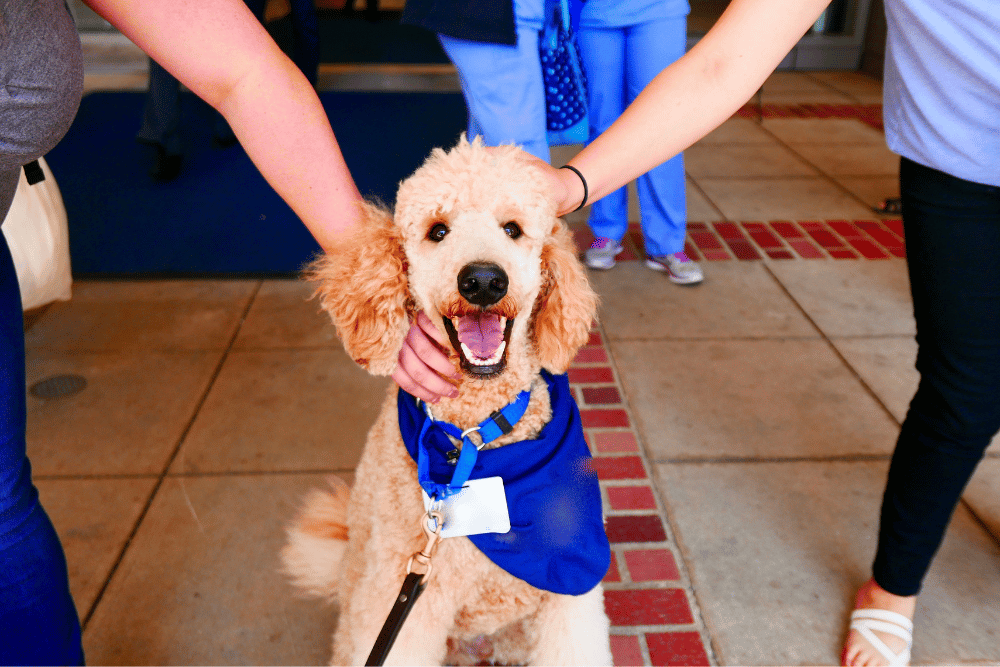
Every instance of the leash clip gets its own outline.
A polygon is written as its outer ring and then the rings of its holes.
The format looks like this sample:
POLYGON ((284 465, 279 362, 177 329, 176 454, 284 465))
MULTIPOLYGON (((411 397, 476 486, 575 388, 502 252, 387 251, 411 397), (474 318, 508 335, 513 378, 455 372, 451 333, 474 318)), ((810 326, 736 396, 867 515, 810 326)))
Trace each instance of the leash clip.
POLYGON ((443 514, 435 510, 429 510, 423 517, 423 529, 428 541, 424 548, 411 556, 407 564, 406 572, 409 576, 413 571, 414 560, 419 565, 426 568, 422 575, 421 584, 430 576, 432 569, 431 560, 441 539, 441 532, 443 525, 443 514))

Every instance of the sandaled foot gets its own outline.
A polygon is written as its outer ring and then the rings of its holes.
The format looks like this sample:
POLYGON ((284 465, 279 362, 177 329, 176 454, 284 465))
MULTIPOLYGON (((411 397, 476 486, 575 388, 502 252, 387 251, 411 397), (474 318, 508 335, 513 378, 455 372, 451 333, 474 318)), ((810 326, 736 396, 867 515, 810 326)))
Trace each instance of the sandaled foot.
POLYGON ((854 611, 851 615, 850 628, 842 655, 842 664, 852 667, 904 666, 909 664, 912 641, 912 617, 915 606, 915 596, 907 597, 896 596, 888 593, 871 579, 859 590, 854 611))

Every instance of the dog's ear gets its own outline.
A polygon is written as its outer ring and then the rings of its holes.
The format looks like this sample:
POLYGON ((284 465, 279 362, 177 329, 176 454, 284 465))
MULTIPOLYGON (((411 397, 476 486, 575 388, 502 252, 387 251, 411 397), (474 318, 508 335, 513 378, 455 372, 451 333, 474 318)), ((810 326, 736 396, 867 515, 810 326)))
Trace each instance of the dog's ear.
POLYGON ((541 254, 543 277, 542 290, 536 302, 533 331, 535 346, 543 367, 555 373, 564 373, 580 348, 587 342, 592 324, 596 316, 598 298, 592 289, 577 254, 571 233, 563 223, 557 220, 541 254))
POLYGON ((390 375, 397 366, 397 358, 410 325, 409 317, 413 308, 408 289, 406 260, 402 245, 401 233, 394 223, 391 214, 383 208, 366 202, 362 204, 363 214, 358 230, 336 251, 321 257, 306 268, 305 279, 318 283, 315 295, 320 297, 321 305, 330 315, 347 352, 358 364, 374 375, 390 375))

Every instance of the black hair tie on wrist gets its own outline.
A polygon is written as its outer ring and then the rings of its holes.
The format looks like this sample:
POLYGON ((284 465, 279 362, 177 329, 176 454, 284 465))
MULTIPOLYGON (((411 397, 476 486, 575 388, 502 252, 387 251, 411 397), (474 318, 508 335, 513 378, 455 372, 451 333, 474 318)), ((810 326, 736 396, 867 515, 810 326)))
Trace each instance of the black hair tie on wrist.
POLYGON ((580 179, 582 183, 584 192, 583 199, 577 208, 572 212, 575 212, 583 208, 587 203, 589 190, 587 182, 582 173, 576 168, 568 164, 559 168, 563 169, 568 169, 574 172, 580 179))

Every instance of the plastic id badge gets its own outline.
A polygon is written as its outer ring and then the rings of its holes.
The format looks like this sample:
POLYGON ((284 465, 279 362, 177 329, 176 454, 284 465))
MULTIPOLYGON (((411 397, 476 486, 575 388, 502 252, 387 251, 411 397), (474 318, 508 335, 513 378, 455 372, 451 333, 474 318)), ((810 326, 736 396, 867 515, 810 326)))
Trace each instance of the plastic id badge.
POLYGON ((441 501, 434 501, 423 491, 424 508, 430 510, 433 502, 435 509, 443 514, 442 538, 465 536, 486 533, 506 533, 510 531, 510 521, 502 477, 496 477, 468 480, 460 491, 441 501))

